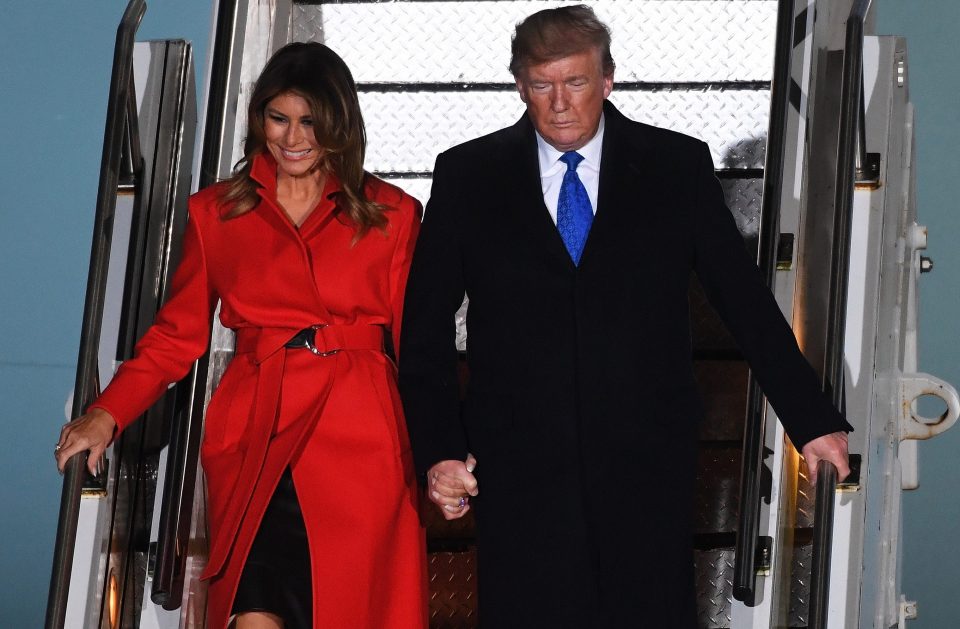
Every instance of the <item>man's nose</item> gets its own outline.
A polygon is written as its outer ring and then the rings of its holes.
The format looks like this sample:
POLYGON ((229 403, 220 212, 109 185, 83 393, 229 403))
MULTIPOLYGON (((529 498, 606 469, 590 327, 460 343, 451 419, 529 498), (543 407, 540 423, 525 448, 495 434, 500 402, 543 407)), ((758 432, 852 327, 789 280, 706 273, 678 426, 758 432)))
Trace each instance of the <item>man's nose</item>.
POLYGON ((561 88, 554 91, 551 100, 551 109, 556 112, 561 112, 567 109, 569 105, 567 94, 565 89, 561 88))

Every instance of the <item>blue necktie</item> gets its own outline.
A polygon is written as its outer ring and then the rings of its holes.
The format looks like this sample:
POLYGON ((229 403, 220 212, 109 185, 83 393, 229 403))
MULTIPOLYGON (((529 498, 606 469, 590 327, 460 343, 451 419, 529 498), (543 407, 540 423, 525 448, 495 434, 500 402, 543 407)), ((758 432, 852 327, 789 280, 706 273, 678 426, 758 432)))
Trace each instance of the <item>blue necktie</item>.
POLYGON ((576 171, 578 164, 583 160, 583 156, 574 151, 568 151, 558 158, 568 166, 563 178, 558 199, 557 214, 557 226, 566 248, 575 265, 578 265, 593 218, 593 213, 590 201, 585 188, 576 171))

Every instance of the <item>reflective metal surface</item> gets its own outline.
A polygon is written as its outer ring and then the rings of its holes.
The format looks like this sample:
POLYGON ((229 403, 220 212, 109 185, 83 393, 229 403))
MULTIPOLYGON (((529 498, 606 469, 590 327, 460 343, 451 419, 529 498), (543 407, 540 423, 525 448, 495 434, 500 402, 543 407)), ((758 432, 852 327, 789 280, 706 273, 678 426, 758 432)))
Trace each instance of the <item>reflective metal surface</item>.
MULTIPOLYGON (((369 140, 365 168, 375 172, 430 172, 437 154, 455 145, 513 124, 525 110, 516 92, 507 91, 485 92, 368 92, 359 94, 369 140)), ((759 168, 763 167, 767 113, 769 98, 766 92, 723 89, 642 91, 617 91, 615 87, 610 99, 627 117, 649 124, 670 129, 699 138, 710 146, 716 167, 731 168, 759 168)))
POLYGON ((731 626, 731 611, 733 560, 733 548, 695 552, 696 592, 698 604, 697 622, 698 629, 725 629, 731 626))
MULTIPOLYGON (((430 2, 294 3, 291 38, 300 41, 311 40, 324 41, 344 58, 358 82, 514 82, 509 72, 510 40, 515 24, 533 12, 570 3, 552 2, 430 2)), ((776 2, 743 0, 717 2, 663 1, 624 2, 608 0, 588 3, 611 28, 613 37, 612 54, 617 64, 616 80, 667 82, 768 80, 771 75, 776 2)))

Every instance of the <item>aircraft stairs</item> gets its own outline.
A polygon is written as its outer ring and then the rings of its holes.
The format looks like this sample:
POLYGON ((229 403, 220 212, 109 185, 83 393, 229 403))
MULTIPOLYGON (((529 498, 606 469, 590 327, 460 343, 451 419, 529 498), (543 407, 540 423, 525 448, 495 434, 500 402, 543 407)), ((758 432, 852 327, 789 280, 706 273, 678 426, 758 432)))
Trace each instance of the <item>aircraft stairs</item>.
MULTIPOLYGON (((617 69, 612 102, 629 117, 699 137, 709 143, 729 208, 824 385, 857 429, 850 437, 858 471, 843 487, 826 467, 816 488, 808 483, 796 454, 754 383, 742 355, 693 279, 690 294, 695 370, 708 416, 700 427, 695 555, 699 625, 702 629, 784 627, 901 627, 914 609, 898 589, 900 489, 917 485, 915 439, 931 437, 954 423, 960 404, 951 386, 916 370, 916 303, 926 230, 916 224, 912 122, 903 39, 871 36, 870 2, 862 0, 600 1, 590 3, 612 28, 617 69), (947 406, 940 418, 921 418, 914 398, 940 396, 947 406)), ((219 1, 202 115, 197 126, 190 45, 180 41, 133 43, 144 1, 131 0, 118 37, 73 413, 77 416, 131 350, 164 299, 185 218, 187 193, 227 175, 241 155, 246 93, 270 54, 288 41, 322 40, 344 56, 357 81, 369 139, 366 168, 427 202, 433 161, 439 150, 513 123, 523 110, 507 68, 510 31, 523 15, 560 2, 382 2, 219 1)), ((197 579, 206 553, 202 471, 196 465, 204 407, 232 355, 232 334, 215 323, 208 355, 108 451, 102 476, 89 478, 77 457, 66 474, 46 627, 202 627, 205 587, 197 579)), ((436 513, 428 525, 432 628, 477 627, 477 582, 472 519, 445 523, 436 513)), ((466 304, 458 315, 458 348, 467 351, 466 304)))

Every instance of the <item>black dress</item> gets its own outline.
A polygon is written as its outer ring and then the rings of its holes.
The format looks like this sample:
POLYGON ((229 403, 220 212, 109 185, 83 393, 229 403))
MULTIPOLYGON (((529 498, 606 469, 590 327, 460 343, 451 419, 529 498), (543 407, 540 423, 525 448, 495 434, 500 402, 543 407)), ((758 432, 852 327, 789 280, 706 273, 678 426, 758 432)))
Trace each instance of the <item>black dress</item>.
POLYGON ((312 593, 310 557, 306 532, 290 469, 286 468, 267 508, 246 561, 232 608, 232 615, 257 611, 272 613, 282 617, 286 629, 310 629, 312 625, 312 593))

